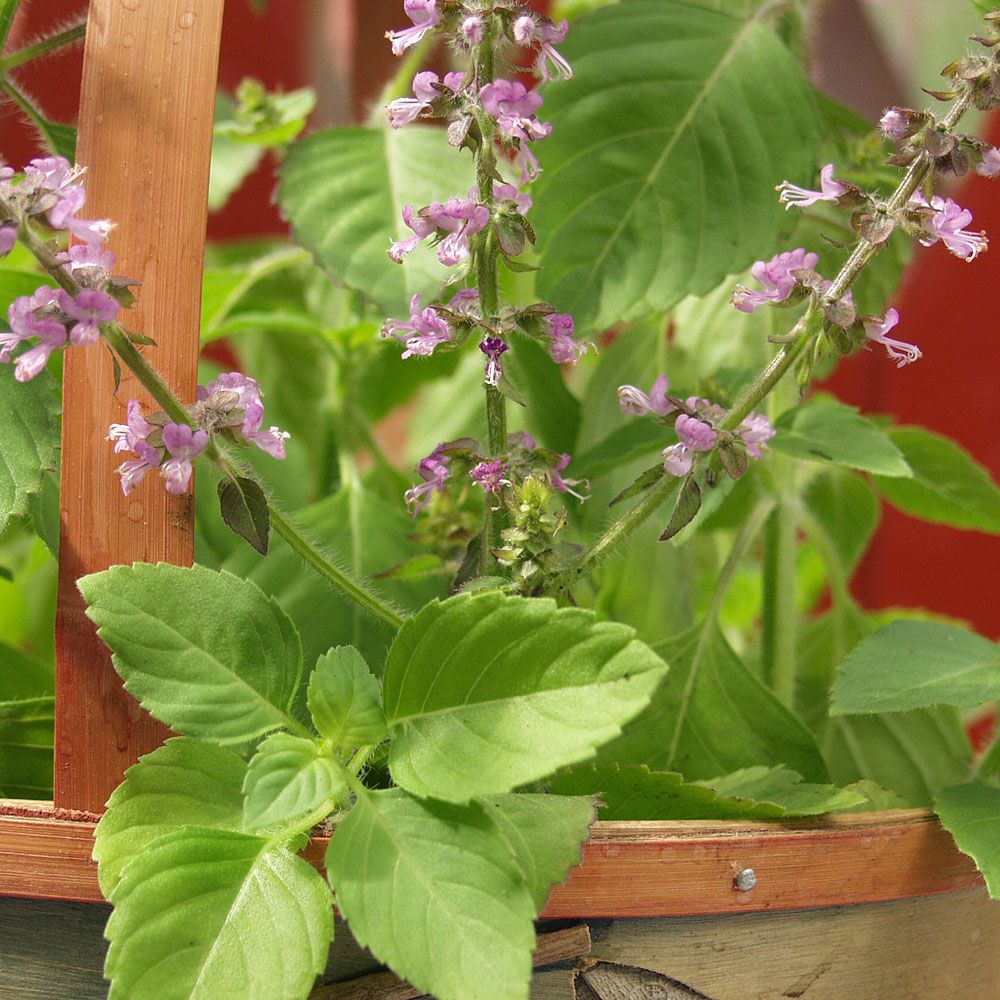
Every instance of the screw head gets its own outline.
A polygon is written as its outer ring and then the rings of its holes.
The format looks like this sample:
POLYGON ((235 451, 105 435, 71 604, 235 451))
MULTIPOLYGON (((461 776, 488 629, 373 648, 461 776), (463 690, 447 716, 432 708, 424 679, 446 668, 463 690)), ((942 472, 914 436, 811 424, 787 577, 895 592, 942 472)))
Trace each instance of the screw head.
POLYGON ((746 868, 738 871, 734 879, 735 888, 739 891, 744 892, 748 892, 755 888, 757 881, 757 876, 755 872, 752 868, 746 868))

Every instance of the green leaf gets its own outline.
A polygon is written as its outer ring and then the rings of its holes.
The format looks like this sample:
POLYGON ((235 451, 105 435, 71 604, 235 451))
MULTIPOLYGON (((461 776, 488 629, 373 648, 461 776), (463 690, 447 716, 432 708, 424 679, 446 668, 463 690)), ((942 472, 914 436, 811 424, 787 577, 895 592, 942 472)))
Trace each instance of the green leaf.
POLYGON ((583 328, 598 329, 669 308, 689 294, 706 294, 729 275, 772 253, 784 221, 773 191, 780 179, 810 180, 815 169, 818 121, 810 89, 794 59, 763 24, 702 9, 682 0, 631 0, 581 19, 560 50, 574 67, 575 79, 545 88, 545 117, 553 124, 553 135, 540 150, 544 171, 538 183, 533 221, 539 236, 539 293, 558 308, 574 313, 583 328))
POLYGON ((410 202, 418 209, 434 201, 466 195, 473 183, 472 162, 450 147, 443 129, 426 127, 401 129, 350 127, 317 132, 292 146, 282 169, 277 201, 292 225, 295 241, 311 250, 336 282, 361 292, 388 315, 407 315, 412 294, 435 296, 448 272, 427 246, 416 249, 401 266, 391 262, 386 253, 392 241, 413 235, 401 218, 401 207, 410 202))
POLYGON ((104 973, 112 982, 108 1000, 265 1000, 306 998, 317 974, 324 969, 333 932, 332 896, 321 876, 304 861, 284 849, 270 849, 268 840, 227 831, 188 827, 158 839, 129 864, 109 900, 116 906, 105 931, 110 943, 104 973))
POLYGON ((782 415, 774 425, 778 433, 768 444, 775 450, 808 461, 844 466, 890 477, 909 477, 913 472, 887 433, 861 416, 856 409, 828 398, 817 398, 782 415))
POLYGON ((756 765, 771 767, 784 764, 812 782, 825 782, 829 777, 816 743, 797 718, 752 676, 727 643, 717 625, 711 622, 697 626, 658 648, 672 666, 666 683, 657 691, 649 708, 626 727, 621 737, 603 748, 598 755, 598 763, 645 764, 657 770, 682 772, 689 780, 709 778, 756 765))
POLYGON ((150 846, 161 837, 187 826, 233 831, 241 829, 243 806, 242 787, 247 768, 246 762, 231 750, 183 737, 171 739, 127 770, 125 778, 109 799, 106 812, 96 827, 93 857, 97 862, 101 890, 107 898, 117 886, 125 869, 132 860, 143 855, 150 846))
POLYGON ((507 367, 514 383, 524 393, 527 409, 524 420, 527 427, 544 446, 559 452, 570 452, 574 451, 581 415, 580 401, 568 391, 559 367, 545 350, 535 342, 520 338, 509 355, 510 363, 507 367))
POLYGON ((227 135, 215 133, 212 141, 211 164, 208 199, 208 208, 212 213, 223 209, 231 197, 242 185, 246 178, 255 171, 263 159, 265 150, 260 147, 240 142, 227 135))
POLYGON ((323 752, 315 741, 280 732, 271 735, 261 743, 250 762, 244 785, 243 828, 245 832, 275 835, 281 833, 291 834, 310 828, 330 813, 347 790, 346 779, 343 768, 323 752))
POLYGON ((9 329, 9 324, 7 320, 9 307, 16 298, 32 294, 45 283, 45 278, 41 275, 34 271, 4 267, 0 269, 0 326, 5 331, 9 329))
POLYGON ((152 714, 178 732, 224 744, 243 743, 279 727, 308 734, 301 721, 305 715, 301 643, 294 626, 280 606, 248 581, 197 566, 191 568, 137 563, 130 567, 121 566, 82 578, 78 584, 89 605, 87 614, 97 625, 100 636, 113 652, 113 662, 127 689, 152 714))
POLYGON ((601 794, 601 818, 605 820, 748 819, 775 819, 796 816, 810 816, 850 808, 865 802, 864 796, 854 791, 804 782, 799 774, 784 767, 755 767, 705 781, 686 783, 682 775, 675 772, 654 772, 644 765, 580 766, 562 772, 545 783, 553 791, 560 794, 601 794))
POLYGON ((985 468, 975 462, 970 455, 950 440, 918 427, 891 428, 889 435, 913 471, 913 478, 908 480, 876 478, 878 488, 887 501, 905 513, 924 520, 958 528, 1000 534, 1000 490, 985 468))
POLYGON ((20 4, 20 0, 0 0, 0 49, 2 49, 6 41, 16 13, 20 4))
POLYGON ((702 506, 701 490, 693 476, 685 479, 676 500, 668 525, 659 537, 660 542, 672 539, 695 518, 702 506))
POLYGON ((54 694, 55 681, 53 664, 0 640, 0 701, 15 701, 34 698, 54 694))
POLYGON ((220 480, 218 488, 221 515, 225 523, 238 535, 243 538, 255 549, 263 555, 267 554, 269 541, 270 521, 268 502, 261 486, 253 479, 237 476, 234 480, 227 477, 220 480))
POLYGON ((442 1000, 527 1000, 534 938, 533 920, 535 908, 522 871, 508 841, 480 805, 461 806, 413 798, 396 789, 363 795, 337 829, 326 855, 326 864, 338 903, 357 941, 417 988, 442 1000))
POLYGON ((1000 789, 978 784, 964 784, 942 790, 934 804, 941 822, 952 835, 958 848, 973 859, 986 881, 990 896, 1000 900, 1000 789))
POLYGON ((12 365, 0 365, 0 535, 4 532, 11 519, 28 513, 29 498, 40 490, 45 472, 54 468, 59 444, 59 412, 54 383, 50 375, 44 373, 26 383, 16 382, 12 365))
POLYGON ((662 450, 669 439, 665 428, 661 424, 648 420, 632 420, 615 429, 597 445, 589 449, 576 460, 582 475, 597 476, 633 460, 662 450))
POLYGON ((381 686, 362 656, 353 646, 334 648, 319 659, 310 680, 308 690, 308 706, 318 732, 336 746, 356 747, 378 743, 385 737, 387 730, 381 703, 381 686))
POLYGON ((0 785, 5 795, 16 798, 46 799, 51 797, 53 772, 53 746, 54 700, 52 695, 11 701, 0 701, 0 785))
POLYGON ((929 621, 897 621, 881 628, 854 649, 843 663, 833 686, 831 713, 835 715, 902 711, 938 705, 973 707, 1000 698, 1000 646, 966 629, 929 621))
POLYGON ((634 630, 616 623, 596 621, 592 613, 578 609, 558 609, 552 600, 514 598, 492 591, 430 604, 403 626, 389 654, 384 681, 384 706, 392 740, 388 763, 395 782, 412 793, 461 803, 480 795, 498 794, 547 775, 559 767, 590 757, 598 746, 620 733, 622 725, 644 708, 666 672, 666 665, 645 645, 634 639, 634 630))
POLYGON ((595 802, 592 796, 529 794, 509 794, 485 799, 480 802, 509 843, 531 893, 536 910, 541 910, 545 904, 552 886, 564 881, 570 869, 582 860, 582 845, 595 818, 595 802))
POLYGON ((879 504, 876 496, 861 477, 839 469, 831 468, 812 479, 803 494, 804 505, 810 516, 805 526, 808 534, 820 533, 831 556, 836 559, 838 570, 846 580, 850 578, 867 548, 879 522, 879 504))

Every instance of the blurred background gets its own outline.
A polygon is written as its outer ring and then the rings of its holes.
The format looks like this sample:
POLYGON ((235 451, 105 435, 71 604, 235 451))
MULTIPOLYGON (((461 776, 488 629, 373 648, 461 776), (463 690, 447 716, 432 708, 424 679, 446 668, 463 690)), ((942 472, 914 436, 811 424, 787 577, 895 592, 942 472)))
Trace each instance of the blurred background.
MULTIPOLYGON (((919 424, 954 438, 1000 479, 1000 402, 994 394, 979 392, 979 372, 989 370, 993 386, 1000 354, 995 290, 1000 286, 1000 251, 993 250, 971 266, 948 254, 918 251, 896 304, 906 318, 906 338, 922 346, 924 361, 897 372, 880 354, 864 353, 844 361, 827 386, 841 398, 868 413, 892 413, 900 422, 919 424)), ((249 0, 228 0, 219 74, 220 89, 232 93, 244 77, 255 76, 270 90, 313 86, 320 97, 312 124, 326 126, 364 120, 394 64, 383 33, 405 23, 399 0, 274 0, 261 12, 249 0)), ((956 56, 954 41, 977 31, 977 15, 972 0, 831 0, 814 3, 810 42, 814 79, 823 89, 874 122, 887 105, 900 103, 920 107, 931 101, 918 88, 935 88, 941 66, 956 56)), ((896 606, 924 608, 964 620, 986 635, 1000 638, 997 568, 1000 563, 1000 538, 919 523, 887 507, 877 538, 853 583, 854 595, 869 609, 896 606)), ((210 239, 219 240, 282 234, 286 230, 271 200, 276 163, 268 156, 209 224, 210 239)), ((52 120, 71 123, 76 117, 82 52, 79 48, 26 67, 18 78, 52 120)), ((1000 242, 1000 188, 975 175, 960 181, 953 197, 975 214, 974 228, 990 231, 1000 242)), ((15 46, 85 10, 83 0, 37 0, 24 8, 10 42, 15 46)), ((16 166, 41 152, 32 131, 24 125, 15 106, 0 103, 0 155, 16 166)), ((982 134, 1000 146, 1000 114, 981 124, 982 134)), ((547 13, 551 0, 533 0, 537 10, 547 13)))

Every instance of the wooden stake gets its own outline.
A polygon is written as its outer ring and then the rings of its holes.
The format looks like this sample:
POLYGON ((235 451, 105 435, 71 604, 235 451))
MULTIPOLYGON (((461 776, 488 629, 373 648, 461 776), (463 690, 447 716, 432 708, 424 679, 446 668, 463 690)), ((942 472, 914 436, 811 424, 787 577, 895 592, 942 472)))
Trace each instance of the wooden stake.
MULTIPOLYGON (((117 224, 109 244, 118 256, 117 272, 140 279, 138 306, 120 317, 127 328, 154 338, 158 346, 145 348, 170 387, 184 399, 193 399, 195 389, 208 177, 223 0, 90 0, 77 158, 87 169, 85 218, 109 218, 117 224)), ((111 422, 122 422, 129 398, 150 402, 127 371, 115 395, 111 360, 103 345, 67 352, 64 374, 60 580, 56 634, 57 668, 54 799, 58 807, 99 811, 129 765, 161 742, 167 730, 142 712, 122 688, 106 650, 88 620, 75 581, 83 575, 133 561, 192 563, 193 543, 191 497, 169 497, 155 473, 126 499, 121 493, 115 472, 120 460, 104 437, 111 422)))

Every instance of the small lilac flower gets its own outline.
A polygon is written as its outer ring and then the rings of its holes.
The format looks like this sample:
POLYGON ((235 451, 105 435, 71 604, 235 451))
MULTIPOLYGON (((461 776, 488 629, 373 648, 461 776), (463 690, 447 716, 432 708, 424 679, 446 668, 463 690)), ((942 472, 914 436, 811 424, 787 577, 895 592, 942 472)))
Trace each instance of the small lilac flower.
POLYGON ((569 63, 555 50, 554 45, 560 44, 564 41, 568 31, 568 21, 564 20, 558 24, 543 21, 538 25, 537 36, 541 44, 538 58, 534 67, 544 83, 551 80, 567 80, 573 78, 573 72, 569 63))
POLYGON ((209 436, 205 430, 196 430, 187 424, 169 423, 163 427, 163 439, 165 447, 170 456, 160 467, 160 473, 164 480, 167 492, 174 494, 183 494, 187 492, 193 471, 192 460, 204 451, 208 444, 209 436))
POLYGON ((459 290, 451 299, 448 304, 448 309, 459 316, 472 319, 479 319, 479 291, 473 288, 459 290))
POLYGON ((847 192, 846 186, 833 178, 834 165, 830 163, 823 167, 821 171, 821 191, 816 191, 800 187, 785 181, 775 189, 780 192, 779 202, 786 205, 786 210, 794 206, 801 208, 806 208, 820 201, 835 202, 847 192))
POLYGON ((506 478, 509 467, 501 460, 479 462, 470 472, 471 478, 487 493, 499 494, 503 486, 511 486, 511 481, 506 478))
POLYGON ((512 26, 512 32, 515 42, 522 46, 530 46, 535 39, 536 25, 534 18, 529 15, 522 15, 515 19, 512 26))
POLYGON ((503 354, 509 350, 509 346, 498 337, 488 337, 479 344, 479 350, 487 356, 487 360, 484 379, 485 385, 496 387, 503 376, 503 369, 500 359, 503 354))
POLYGON ((405 224, 415 233, 414 237, 393 243, 388 251, 390 258, 397 264, 421 242, 432 235, 446 234, 439 245, 437 254, 439 261, 448 266, 452 266, 466 259, 470 252, 469 238, 483 229, 489 223, 490 215, 489 208, 470 199, 454 198, 445 203, 435 202, 417 213, 410 204, 404 206, 403 217, 405 224))
POLYGON ((813 271, 819 259, 817 253, 807 253, 803 247, 792 251, 778 254, 769 261, 758 261, 751 267, 751 275, 765 288, 761 291, 749 290, 741 286, 737 287, 732 296, 732 304, 740 311, 752 314, 759 306, 770 302, 774 303, 786 301, 799 283, 794 271, 813 271))
POLYGON ((164 455, 162 451, 150 445, 144 440, 139 440, 131 450, 137 455, 137 459, 124 461, 118 468, 117 472, 121 479, 121 486, 123 494, 127 496, 141 483, 150 469, 159 467, 164 455))
POLYGON ((434 85, 439 83, 440 79, 437 73, 426 71, 417 73, 412 84, 414 97, 397 99, 386 106, 386 113, 390 127, 398 129, 414 121, 424 111, 430 108, 433 101, 440 95, 434 85))
POLYGON ((670 474, 679 478, 687 475, 693 466, 694 452, 684 444, 678 443, 663 450, 661 454, 664 470, 670 474))
MULTIPOLYGON (((533 203, 531 196, 526 193, 521 192, 513 185, 505 183, 496 183, 494 187, 494 196, 497 201, 508 201, 513 203, 521 215, 527 215, 531 208, 533 203)), ((470 193, 470 197, 475 197, 475 189, 470 193)))
POLYGON ((239 372, 227 372, 220 375, 206 385, 198 387, 198 400, 204 400, 218 393, 234 393, 237 398, 234 408, 241 408, 245 410, 251 406, 260 403, 263 394, 259 384, 256 380, 239 372))
POLYGON ((476 15, 470 15, 463 20, 461 27, 461 34, 463 39, 467 45, 472 46, 479 45, 483 40, 485 29, 485 25, 483 19, 476 15))
POLYGON ((548 327, 551 340, 549 347, 551 356, 557 364, 575 364, 593 345, 587 342, 574 339, 575 327, 573 316, 566 314, 551 314, 544 319, 548 327))
POLYGON ((539 122, 535 115, 542 102, 541 96, 536 91, 530 91, 521 83, 498 78, 494 83, 484 85, 480 91, 480 101, 485 112, 495 119, 501 132, 509 138, 518 140, 519 145, 518 158, 522 183, 535 179, 539 172, 537 159, 527 146, 530 142, 545 138, 551 134, 551 124, 539 122))
POLYGON ((436 0, 404 0, 404 10, 413 23, 413 27, 393 32, 387 32, 385 37, 390 40, 393 54, 398 56, 411 47, 417 44, 431 31, 436 27, 441 18, 441 13, 438 9, 436 0))
POLYGON ((46 209, 49 224, 56 229, 67 229, 77 238, 89 244, 99 244, 106 240, 114 225, 106 220, 84 220, 76 218, 77 212, 83 207, 86 198, 85 189, 79 181, 85 171, 72 167, 67 159, 60 157, 34 158, 25 169, 25 183, 49 192, 52 202, 46 209))
POLYGON ((549 479, 554 489, 573 496, 582 502, 588 498, 584 495, 570 488, 579 485, 590 488, 586 480, 564 479, 562 474, 571 462, 571 454, 563 453, 556 464, 549 470, 549 479))
POLYGON ((899 323, 899 312, 894 308, 889 308, 882 319, 875 317, 865 317, 862 321, 867 339, 885 347, 889 357, 897 362, 897 368, 901 368, 922 358, 922 352, 914 345, 893 339, 886 335, 899 323))
POLYGON ((405 224, 414 232, 415 236, 402 240, 393 242, 387 252, 391 260, 397 263, 402 263, 403 258, 425 239, 436 232, 436 226, 415 212, 412 204, 406 204, 403 209, 402 214, 405 224))
POLYGON ((126 418, 127 422, 123 424, 111 424, 107 439, 115 443, 114 454, 129 451, 136 452, 136 442, 145 440, 156 428, 143 417, 141 405, 138 400, 132 399, 127 403, 126 418))
POLYGON ((917 194, 910 202, 933 208, 935 213, 924 221, 924 227, 929 234, 919 240, 924 246, 931 246, 940 239, 953 255, 970 262, 989 247, 985 232, 976 233, 966 230, 965 226, 972 222, 973 217, 971 211, 961 208, 952 198, 944 199, 938 196, 932 197, 929 203, 917 194))
POLYGON ((45 367, 53 351, 66 343, 66 331, 60 324, 54 321, 45 321, 37 331, 40 343, 27 351, 19 355, 15 363, 15 380, 23 382, 29 381, 38 375, 45 367))
POLYGON ((693 416, 681 413, 674 424, 680 441, 662 451, 664 470, 677 477, 686 476, 692 468, 695 453, 711 450, 715 445, 718 435, 717 431, 709 424, 693 416))
POLYGON ((219 393, 235 394, 236 399, 231 407, 232 411, 243 410, 240 432, 247 442, 255 445, 276 459, 284 459, 286 455, 284 443, 291 435, 274 426, 266 430, 262 429, 263 417, 262 393, 259 383, 253 378, 238 372, 230 372, 221 375, 207 385, 198 389, 198 399, 204 401, 219 393))
POLYGON ((82 346, 96 343, 100 335, 100 324, 113 322, 120 311, 120 303, 103 291, 91 289, 83 289, 74 297, 64 291, 60 291, 59 300, 60 307, 71 318, 77 321, 70 330, 69 337, 72 344, 82 346))
POLYGON ((654 380, 649 395, 642 391, 635 386, 629 385, 620 386, 617 391, 620 409, 623 414, 637 415, 654 414, 665 416, 674 411, 677 407, 668 401, 667 394, 669 383, 667 375, 661 374, 654 380))
POLYGON ((16 363, 15 378, 23 382, 33 378, 45 367, 52 352, 67 343, 67 333, 62 323, 51 314, 58 301, 58 291, 44 285, 32 295, 18 297, 8 308, 9 333, 0 333, 0 363, 10 363, 13 351, 21 345, 37 338, 39 343, 18 357, 16 363))
POLYGON ((434 492, 444 492, 449 473, 449 457, 442 454, 442 445, 439 444, 431 453, 419 462, 417 469, 424 482, 413 487, 404 494, 404 501, 414 517, 430 502, 434 492))
POLYGON ((94 270, 93 280, 100 282, 105 281, 115 267, 117 259, 115 253, 98 245, 82 243, 72 245, 64 252, 57 255, 57 259, 66 270, 73 274, 79 271, 94 270))
POLYGON ((976 167, 976 171, 981 175, 988 178, 993 178, 1000 175, 1000 149, 992 147, 984 151, 982 161, 976 167))
POLYGON ((7 256, 13 248, 17 240, 17 235, 18 231, 16 226, 10 224, 0 226, 0 258, 7 256))
POLYGON ((886 110, 878 123, 882 133, 886 138, 897 142, 906 139, 910 133, 910 127, 908 117, 898 108, 894 107, 886 110))
POLYGON ((410 301, 410 321, 406 323, 391 319, 387 320, 383 326, 381 333, 383 337, 395 339, 404 345, 406 349, 402 355, 403 360, 416 356, 429 357, 439 345, 452 340, 452 329, 448 322, 432 307, 420 308, 420 294, 415 294, 410 301))
POLYGON ((761 447, 777 433, 765 415, 752 413, 740 424, 739 433, 750 457, 759 460, 762 456, 761 447))

